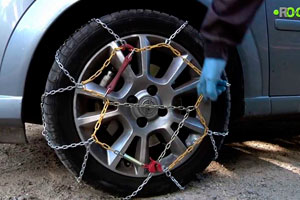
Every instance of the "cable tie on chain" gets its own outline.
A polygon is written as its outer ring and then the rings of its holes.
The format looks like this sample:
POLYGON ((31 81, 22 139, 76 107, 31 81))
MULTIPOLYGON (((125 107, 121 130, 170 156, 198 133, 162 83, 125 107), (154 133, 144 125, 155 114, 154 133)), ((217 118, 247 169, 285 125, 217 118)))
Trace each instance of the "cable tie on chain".
POLYGON ((131 51, 129 55, 127 56, 130 58, 131 58, 135 51, 132 49, 133 50, 129 50, 131 51))
POLYGON ((106 98, 106 97, 111 91, 110 92, 111 88, 112 87, 108 87, 104 95, 104 98, 106 98))

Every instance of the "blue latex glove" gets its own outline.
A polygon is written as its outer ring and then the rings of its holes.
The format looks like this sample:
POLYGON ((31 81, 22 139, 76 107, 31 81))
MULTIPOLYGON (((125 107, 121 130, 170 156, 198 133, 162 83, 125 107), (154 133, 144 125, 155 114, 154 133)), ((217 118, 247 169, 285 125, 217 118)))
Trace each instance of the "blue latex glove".
POLYGON ((197 89, 198 95, 202 94, 203 95, 205 99, 209 99, 213 101, 216 101, 219 95, 226 90, 226 86, 227 82, 223 80, 221 80, 221 76, 224 70, 226 65, 226 61, 224 59, 216 58, 205 58, 203 67, 202 72, 199 83, 198 82, 197 89))

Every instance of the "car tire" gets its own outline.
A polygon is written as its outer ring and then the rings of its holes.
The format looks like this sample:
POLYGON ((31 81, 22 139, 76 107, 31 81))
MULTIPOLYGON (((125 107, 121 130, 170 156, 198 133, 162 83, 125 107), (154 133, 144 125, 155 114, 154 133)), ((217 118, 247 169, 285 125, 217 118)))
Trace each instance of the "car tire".
MULTIPOLYGON (((156 34, 168 38, 183 22, 175 17, 155 11, 145 10, 126 10, 101 17, 101 20, 122 37, 127 35, 141 33, 156 34)), ((67 40, 60 50, 59 58, 61 62, 74 78, 77 80, 87 61, 92 57, 95 52, 114 39, 110 34, 95 22, 91 21, 83 26, 71 36, 67 40)), ((81 141, 74 124, 73 111, 73 103, 74 91, 66 92, 45 98, 45 118, 47 125, 47 129, 50 134, 50 137, 57 145, 68 144, 81 141)), ((136 178, 123 175, 114 172, 105 167, 90 155, 87 165, 83 180, 97 188, 101 188, 115 195, 128 195, 138 187, 144 179, 140 177, 136 178)), ((195 173, 200 172, 206 168, 213 159, 215 154, 209 137, 205 137, 201 143, 190 158, 178 167, 172 170, 172 175, 178 180, 180 184, 185 185, 195 177, 195 173)), ((212 102, 209 128, 214 131, 226 131, 228 127, 230 110, 230 93, 229 89, 220 96, 216 102, 212 102)), ((193 27, 189 25, 173 40, 188 49, 198 61, 202 64, 203 60, 203 41, 200 35, 193 27)), ((174 183, 167 177, 163 174, 153 177, 145 187, 139 194, 141 196, 153 196, 172 192, 178 189, 174 183)), ((79 147, 74 149, 60 150, 55 151, 57 155, 66 168, 76 175, 79 173, 85 152, 85 147, 79 147)), ((49 74, 45 90, 48 91, 54 90, 71 85, 69 80, 54 62, 49 74)), ((215 136, 217 147, 220 148, 224 137, 215 136)), ((227 79, 224 73, 224 79, 227 79)))

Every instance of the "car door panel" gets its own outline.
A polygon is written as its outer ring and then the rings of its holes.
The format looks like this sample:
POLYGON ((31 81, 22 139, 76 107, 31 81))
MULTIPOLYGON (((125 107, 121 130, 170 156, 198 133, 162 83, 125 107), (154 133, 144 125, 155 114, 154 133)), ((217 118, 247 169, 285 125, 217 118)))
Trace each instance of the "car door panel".
POLYGON ((268 23, 270 59, 270 96, 279 96, 288 95, 295 96, 300 95, 299 79, 300 69, 300 17, 297 17, 298 13, 292 13, 292 10, 297 10, 300 6, 300 1, 272 0, 267 0, 266 4, 268 23), (281 13, 278 14, 279 11, 285 8, 291 7, 290 17, 286 16, 286 17, 281 13))

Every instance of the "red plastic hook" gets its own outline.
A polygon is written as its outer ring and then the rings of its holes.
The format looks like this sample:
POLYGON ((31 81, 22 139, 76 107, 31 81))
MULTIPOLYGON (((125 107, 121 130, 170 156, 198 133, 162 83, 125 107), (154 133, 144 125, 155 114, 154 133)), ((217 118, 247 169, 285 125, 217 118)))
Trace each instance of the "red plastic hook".
POLYGON ((129 49, 127 50, 131 51, 135 48, 131 45, 129 44, 125 44, 120 47, 122 47, 122 51, 123 50, 129 49))
POLYGON ((126 50, 127 49, 132 52, 130 53, 126 56, 124 60, 115 77, 114 78, 107 87, 106 95, 107 94, 108 94, 112 92, 116 86, 122 74, 128 65, 131 61, 132 59, 132 55, 134 47, 132 45, 126 44, 122 46, 122 50, 126 50))
POLYGON ((150 157, 150 161, 151 160, 149 164, 145 164, 144 167, 146 169, 151 173, 160 172, 162 172, 162 167, 160 163, 154 160, 150 157))

